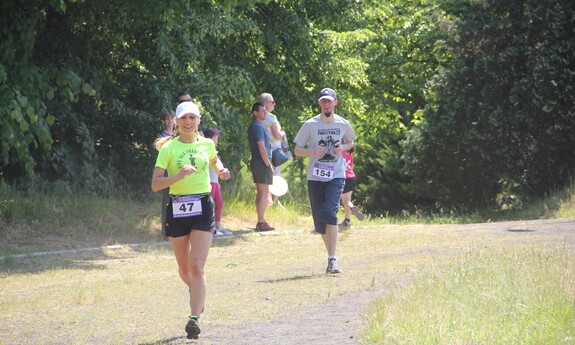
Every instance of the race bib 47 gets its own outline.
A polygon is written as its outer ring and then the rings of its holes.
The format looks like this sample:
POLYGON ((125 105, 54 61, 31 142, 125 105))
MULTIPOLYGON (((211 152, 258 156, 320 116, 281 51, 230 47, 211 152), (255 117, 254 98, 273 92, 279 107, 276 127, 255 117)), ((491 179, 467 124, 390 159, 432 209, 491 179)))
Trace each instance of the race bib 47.
POLYGON ((202 209, 201 196, 197 195, 187 195, 183 196, 178 196, 172 197, 172 201, 173 215, 174 218, 180 218, 201 215, 202 213, 202 209))

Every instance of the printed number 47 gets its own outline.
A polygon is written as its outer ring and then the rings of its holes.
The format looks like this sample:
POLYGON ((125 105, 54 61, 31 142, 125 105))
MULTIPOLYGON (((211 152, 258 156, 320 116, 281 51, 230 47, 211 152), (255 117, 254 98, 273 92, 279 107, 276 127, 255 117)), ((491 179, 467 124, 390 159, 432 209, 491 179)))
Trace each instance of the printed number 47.
POLYGON ((189 209, 190 211, 193 207, 193 204, 195 203, 182 203, 179 209, 183 212, 187 212, 188 210, 187 208, 186 210, 186 205, 189 205, 189 209))

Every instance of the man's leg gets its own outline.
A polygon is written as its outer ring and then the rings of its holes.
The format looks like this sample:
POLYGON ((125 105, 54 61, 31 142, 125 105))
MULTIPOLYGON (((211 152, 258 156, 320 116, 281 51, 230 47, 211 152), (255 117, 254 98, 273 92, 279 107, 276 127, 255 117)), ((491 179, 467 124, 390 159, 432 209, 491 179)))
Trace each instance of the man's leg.
POLYGON ((327 224, 326 227, 326 233, 322 234, 322 238, 325 245, 327 251, 328 257, 332 257, 336 256, 336 252, 338 233, 338 226, 336 225, 327 224))
POLYGON ((256 183, 256 208, 258 220, 258 223, 261 223, 265 221, 265 213, 268 205, 267 203, 267 199, 269 191, 269 184, 262 184, 256 183))

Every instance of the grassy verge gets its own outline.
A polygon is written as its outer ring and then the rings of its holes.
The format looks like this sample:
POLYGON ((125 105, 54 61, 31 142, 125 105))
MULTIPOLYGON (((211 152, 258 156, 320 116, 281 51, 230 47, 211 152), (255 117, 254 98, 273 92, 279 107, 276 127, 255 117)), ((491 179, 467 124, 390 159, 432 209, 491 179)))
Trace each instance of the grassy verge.
POLYGON ((575 253, 560 247, 549 249, 529 247, 520 247, 501 250, 474 250, 456 259, 454 263, 446 266, 435 266, 411 287, 380 300, 373 304, 369 313, 369 328, 363 333, 364 344, 555 344, 575 344, 575 253))
MULTIPOLYGON (((162 239, 160 227, 160 193, 149 193, 148 195, 112 198, 103 198, 70 191, 56 184, 49 192, 32 190, 23 192, 0 183, 0 256, 28 253, 38 251, 96 247, 114 244, 157 242, 162 239)), ((392 224, 460 224, 523 219, 566 218, 575 217, 575 194, 573 186, 543 199, 525 205, 520 209, 484 215, 474 214, 466 215, 452 214, 430 214, 421 212, 378 218, 369 217, 362 223, 352 220, 357 225, 392 224)), ((248 173, 240 174, 234 177, 242 181, 233 187, 222 180, 224 198, 223 225, 235 231, 248 232, 255 227, 255 189, 248 173)), ((274 205, 269 208, 266 215, 271 224, 280 229, 311 229, 312 224, 305 184, 290 181, 290 191, 280 199, 285 209, 274 205)))

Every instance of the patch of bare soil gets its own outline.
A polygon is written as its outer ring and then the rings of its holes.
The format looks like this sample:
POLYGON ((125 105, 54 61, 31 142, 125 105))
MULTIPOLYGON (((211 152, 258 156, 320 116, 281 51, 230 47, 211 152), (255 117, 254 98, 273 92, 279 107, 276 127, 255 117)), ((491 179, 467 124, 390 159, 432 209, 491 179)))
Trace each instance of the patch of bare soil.
POLYGON ((231 327, 224 325, 218 325, 215 329, 223 330, 214 335, 209 329, 199 343, 204 344, 264 344, 268 345, 293 344, 360 344, 357 333, 362 323, 361 317, 362 313, 373 299, 381 297, 390 291, 387 286, 364 291, 355 294, 337 297, 322 305, 318 305, 302 309, 296 314, 285 315, 282 319, 269 320, 252 323, 248 320, 243 324, 231 327))
MULTIPOLYGON (((324 304, 301 309, 297 314, 285 315, 280 318, 257 322, 250 322, 250 320, 238 325, 212 324, 205 331, 198 340, 187 342, 201 344, 251 344, 281 345, 300 344, 313 345, 336 344, 340 345, 353 344, 360 344, 359 333, 363 325, 361 317, 370 303, 376 298, 384 296, 392 291, 392 287, 383 285, 372 289, 333 298, 324 304)), ((547 244, 567 242, 571 243, 575 242, 575 219, 555 219, 553 220, 543 220, 461 225, 424 225, 431 230, 447 230, 459 232, 463 236, 474 236, 485 241, 478 240, 476 245, 483 245, 491 239, 501 236, 515 236, 512 241, 529 243, 535 241, 543 241, 547 244)), ((168 344, 181 343, 183 338, 167 340, 168 344)), ((453 254, 453 248, 446 249, 446 254, 453 254)))

